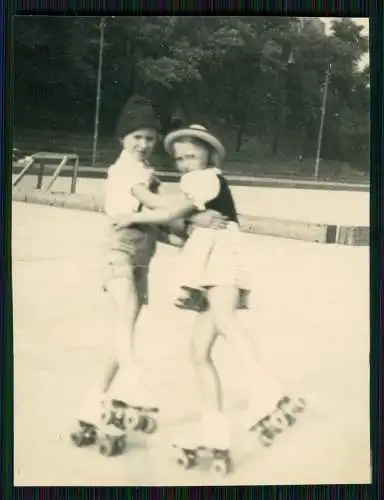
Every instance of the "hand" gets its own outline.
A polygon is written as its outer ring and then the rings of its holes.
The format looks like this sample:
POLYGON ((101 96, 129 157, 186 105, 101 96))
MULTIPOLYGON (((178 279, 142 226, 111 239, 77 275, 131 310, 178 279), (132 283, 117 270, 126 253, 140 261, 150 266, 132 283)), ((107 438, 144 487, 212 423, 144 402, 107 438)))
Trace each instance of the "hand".
POLYGON ((215 229, 225 229, 228 225, 228 219, 224 216, 218 212, 210 210, 206 210, 208 211, 203 212, 193 215, 190 219, 193 224, 200 227, 215 229))
POLYGON ((185 230, 185 224, 184 219, 176 219, 167 224, 167 225, 171 232, 176 234, 177 235, 183 235, 185 230))
POLYGON ((112 226, 114 227, 114 229, 118 231, 122 229, 130 226, 134 224, 134 215, 126 215, 122 216, 119 216, 115 218, 114 218, 112 226))
POLYGON ((157 194, 159 191, 159 190, 161 183, 160 179, 154 174, 151 177, 151 179, 149 185, 149 190, 153 193, 157 194))

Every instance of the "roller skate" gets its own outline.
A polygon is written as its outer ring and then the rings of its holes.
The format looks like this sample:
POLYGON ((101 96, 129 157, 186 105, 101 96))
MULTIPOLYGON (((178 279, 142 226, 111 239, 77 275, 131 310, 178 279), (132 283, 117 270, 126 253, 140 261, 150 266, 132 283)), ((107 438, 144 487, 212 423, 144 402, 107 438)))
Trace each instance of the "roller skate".
POLYGON ((77 422, 77 428, 70 434, 70 438, 73 444, 78 447, 85 447, 93 445, 97 445, 100 453, 105 456, 112 456, 120 454, 126 449, 126 434, 123 430, 118 428, 107 421, 107 409, 106 402, 97 395, 94 394, 86 399, 85 403, 81 409, 77 422))
POLYGON ((157 407, 153 406, 144 406, 137 404, 128 403, 117 397, 111 400, 109 404, 108 415, 107 420, 108 424, 112 425, 123 431, 140 431, 149 434, 154 433, 157 429, 157 421, 154 415, 159 411, 157 407))
POLYGON ((70 439, 75 446, 80 447, 84 447, 93 445, 97 443, 99 427, 103 425, 103 414, 104 402, 100 394, 94 393, 88 396, 80 409, 75 429, 70 434, 70 439))
POLYGON ((305 402, 303 398, 299 398, 295 400, 285 396, 279 400, 274 409, 264 417, 260 419, 253 424, 249 426, 249 431, 257 433, 261 444, 265 447, 269 447, 273 444, 276 437, 284 432, 288 428, 294 425, 297 419, 296 415, 304 411, 305 407, 305 402))
POLYGON ((282 412, 287 421, 289 426, 293 426, 297 420, 297 416, 305 411, 306 407, 306 402, 304 398, 300 397, 296 399, 285 396, 279 401, 277 405, 278 409, 282 412))
POLYGON ((98 434, 97 444, 98 444, 100 454, 107 457, 115 456, 120 455, 126 450, 127 446, 126 432, 122 429, 121 429, 110 423, 104 422, 104 425, 100 426, 98 434))
POLYGON ((194 433, 179 437, 172 444, 174 458, 177 465, 185 470, 188 470, 199 466, 208 467, 211 473, 217 476, 225 476, 233 471, 234 465, 230 449, 229 430, 223 416, 219 415, 220 417, 203 420, 202 419, 194 433))
POLYGON ((118 384, 111 389, 108 394, 108 402, 105 419, 108 425, 112 425, 121 431, 140 431, 150 435, 157 430, 157 421, 156 417, 159 409, 152 396, 142 382, 140 374, 136 368, 131 370, 122 372, 119 376, 118 384))

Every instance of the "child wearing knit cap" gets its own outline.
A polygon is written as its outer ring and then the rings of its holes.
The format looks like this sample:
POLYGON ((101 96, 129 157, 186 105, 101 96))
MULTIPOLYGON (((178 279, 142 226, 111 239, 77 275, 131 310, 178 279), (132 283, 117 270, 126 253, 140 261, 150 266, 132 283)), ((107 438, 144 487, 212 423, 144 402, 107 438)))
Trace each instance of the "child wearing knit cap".
MULTIPOLYGON (((91 444, 99 437, 101 451, 106 454, 119 453, 127 428, 152 432, 156 427, 155 413, 158 409, 157 403, 143 382, 141 374, 136 362, 134 344, 136 323, 141 310, 148 300, 148 273, 151 260, 155 253, 157 239, 181 246, 185 239, 162 232, 154 225, 136 225, 120 229, 120 223, 127 216, 144 211, 148 208, 159 208, 169 206, 167 199, 158 195, 159 182, 149 161, 161 129, 160 123, 151 105, 142 97, 134 96, 127 103, 118 121, 117 136, 123 148, 116 162, 109 167, 105 193, 105 212, 109 220, 105 243, 105 271, 103 287, 112 299, 115 307, 115 325, 111 340, 112 356, 105 369, 100 371, 101 379, 95 382, 93 390, 89 392, 78 414, 78 428, 71 436, 76 445, 91 444)), ((213 212, 205 217, 195 218, 195 224, 206 224, 219 228, 225 219, 220 216, 216 217, 213 212)))

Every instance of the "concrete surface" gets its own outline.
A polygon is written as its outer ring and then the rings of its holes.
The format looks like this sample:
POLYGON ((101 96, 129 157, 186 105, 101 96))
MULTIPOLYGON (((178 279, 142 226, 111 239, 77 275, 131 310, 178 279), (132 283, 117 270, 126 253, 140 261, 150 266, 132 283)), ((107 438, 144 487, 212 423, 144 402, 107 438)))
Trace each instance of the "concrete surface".
POLYGON ((164 286, 168 282, 177 249, 160 246, 152 266, 151 283, 151 304, 142 317, 138 329, 138 353, 149 382, 158 393, 162 408, 159 432, 151 436, 133 435, 127 453, 117 458, 104 458, 94 449, 76 449, 68 440, 77 408, 96 374, 107 348, 112 326, 110 305, 100 286, 101 250, 104 220, 103 215, 13 202, 12 254, 13 260, 15 426, 15 484, 19 486, 34 485, 122 485, 293 484, 370 483, 369 405, 369 249, 364 247, 323 246, 309 243, 246 235, 246 250, 253 284, 252 309, 240 316, 255 334, 263 363, 291 388, 306 397, 309 407, 297 425, 281 436, 270 450, 262 448, 254 435, 247 434, 241 427, 244 395, 239 362, 230 356, 224 341, 217 346, 215 357, 223 378, 225 400, 234 432, 234 456, 238 468, 232 476, 217 481, 205 470, 182 471, 170 460, 168 446, 173 434, 190 426, 196 416, 198 396, 193 371, 188 358, 188 348, 195 314, 175 310, 168 304, 164 286))

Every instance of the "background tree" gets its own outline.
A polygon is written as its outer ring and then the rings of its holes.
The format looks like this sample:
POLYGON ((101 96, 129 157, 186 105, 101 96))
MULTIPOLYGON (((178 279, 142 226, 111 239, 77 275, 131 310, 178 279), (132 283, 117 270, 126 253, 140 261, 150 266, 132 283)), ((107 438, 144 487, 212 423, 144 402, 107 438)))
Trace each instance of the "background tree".
MULTIPOLYGON (((369 143, 369 66, 362 71, 357 68, 360 58, 368 49, 368 40, 362 33, 362 28, 348 19, 341 19, 333 23, 330 36, 326 36, 310 22, 301 22, 299 18, 247 16, 227 16, 215 17, 136 16, 107 18, 102 87, 100 134, 113 138, 118 112, 133 92, 143 94, 151 100, 161 119, 165 132, 172 126, 172 117, 176 115, 184 121, 204 122, 226 136, 237 155, 248 154, 253 158, 315 156, 325 73, 331 63, 332 71, 329 88, 322 157, 368 165, 369 143)), ((91 134, 93 128, 99 43, 99 18, 59 18, 31 16, 16 18, 14 28, 14 71, 15 129, 56 130, 91 134)))

